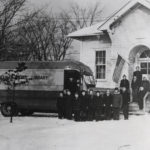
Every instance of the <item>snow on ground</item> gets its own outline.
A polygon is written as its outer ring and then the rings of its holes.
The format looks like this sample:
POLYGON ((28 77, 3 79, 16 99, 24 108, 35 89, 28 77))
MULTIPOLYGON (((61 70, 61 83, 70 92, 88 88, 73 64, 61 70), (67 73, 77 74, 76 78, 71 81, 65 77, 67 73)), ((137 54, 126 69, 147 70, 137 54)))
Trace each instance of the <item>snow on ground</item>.
POLYGON ((56 117, 49 114, 45 115, 36 115, 29 117, 18 117, 14 118, 13 123, 9 123, 9 118, 5 118, 0 115, 0 150, 150 150, 150 115, 130 116, 130 120, 124 120, 122 119, 118 121, 112 121, 114 120, 109 121, 89 122, 77 122, 65 120, 60 120, 56 117))

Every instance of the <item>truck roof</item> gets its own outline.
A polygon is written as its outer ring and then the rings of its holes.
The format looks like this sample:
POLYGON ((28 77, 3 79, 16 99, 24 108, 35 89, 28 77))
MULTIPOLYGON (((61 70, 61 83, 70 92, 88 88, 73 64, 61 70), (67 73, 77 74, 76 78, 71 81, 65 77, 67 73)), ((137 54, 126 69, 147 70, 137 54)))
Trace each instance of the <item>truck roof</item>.
POLYGON ((0 69, 15 69, 18 65, 18 63, 24 62, 26 65, 28 70, 29 69, 65 69, 63 70, 67 69, 78 70, 81 72, 82 72, 87 75, 93 75, 93 74, 90 68, 86 65, 81 62, 73 60, 65 60, 63 61, 0 61, 0 69))

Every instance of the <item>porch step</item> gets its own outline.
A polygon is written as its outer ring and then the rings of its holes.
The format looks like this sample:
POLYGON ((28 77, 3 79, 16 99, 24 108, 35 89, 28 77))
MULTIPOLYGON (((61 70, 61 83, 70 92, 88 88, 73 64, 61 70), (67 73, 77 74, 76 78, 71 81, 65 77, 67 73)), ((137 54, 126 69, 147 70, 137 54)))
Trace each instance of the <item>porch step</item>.
POLYGON ((129 105, 129 112, 132 112, 139 111, 139 106, 137 102, 131 102, 129 105))
POLYGON ((131 102, 129 105, 129 115, 144 115, 145 114, 144 110, 140 110, 139 107, 138 103, 134 102, 131 102))

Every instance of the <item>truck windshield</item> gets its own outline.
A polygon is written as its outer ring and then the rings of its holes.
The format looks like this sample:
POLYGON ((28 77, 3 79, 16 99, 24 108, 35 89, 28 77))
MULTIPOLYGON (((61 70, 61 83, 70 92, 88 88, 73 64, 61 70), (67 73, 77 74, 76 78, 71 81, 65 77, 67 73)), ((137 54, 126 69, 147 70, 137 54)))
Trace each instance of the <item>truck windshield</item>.
POLYGON ((84 75, 83 77, 86 84, 90 86, 91 84, 91 86, 95 86, 95 81, 93 76, 88 76, 84 75))

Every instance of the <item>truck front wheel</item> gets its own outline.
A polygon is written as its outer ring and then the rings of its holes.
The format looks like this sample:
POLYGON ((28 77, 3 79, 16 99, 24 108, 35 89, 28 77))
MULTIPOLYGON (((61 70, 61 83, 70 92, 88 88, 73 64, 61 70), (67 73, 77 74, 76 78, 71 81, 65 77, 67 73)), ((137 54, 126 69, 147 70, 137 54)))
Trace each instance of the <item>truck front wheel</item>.
POLYGON ((1 114, 6 117, 10 117, 12 115, 13 116, 17 116, 18 114, 18 110, 16 104, 12 103, 5 103, 1 105, 1 114))

